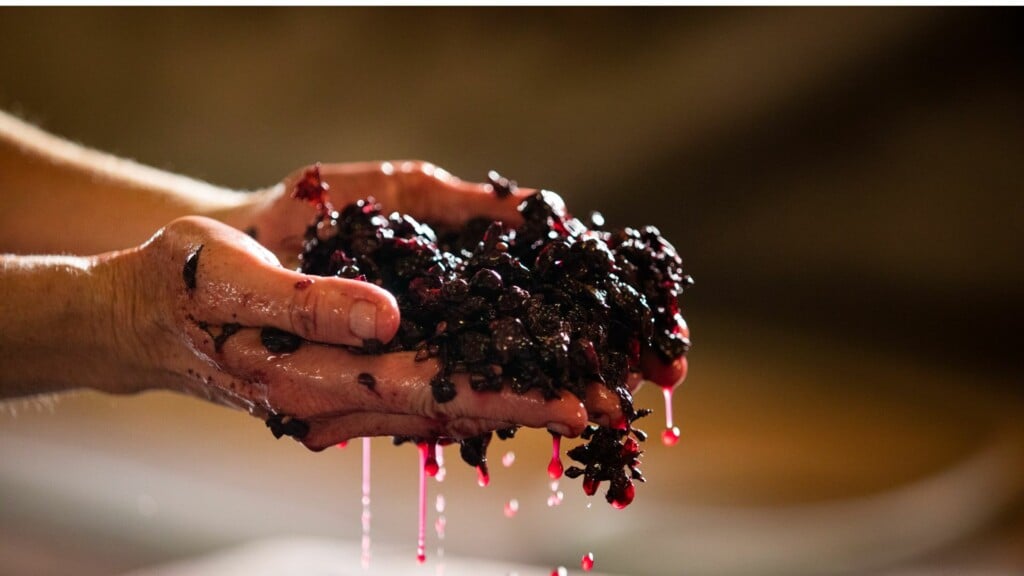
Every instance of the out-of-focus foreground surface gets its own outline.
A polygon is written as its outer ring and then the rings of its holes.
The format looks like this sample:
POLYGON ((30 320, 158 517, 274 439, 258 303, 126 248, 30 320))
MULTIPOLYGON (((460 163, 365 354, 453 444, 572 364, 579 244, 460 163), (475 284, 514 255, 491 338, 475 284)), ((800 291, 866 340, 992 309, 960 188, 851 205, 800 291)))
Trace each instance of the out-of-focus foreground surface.
MULTIPOLYGON (((598 208, 612 224, 655 224, 675 243, 698 283, 683 301, 694 335, 690 379, 676 397, 683 440, 673 450, 648 441, 644 484, 629 510, 613 511, 598 497, 590 509, 577 483, 563 480, 564 504, 547 507, 546 437, 534 433, 491 448, 494 481, 484 490, 450 449, 447 480, 430 488, 448 498, 445 555, 571 567, 592 549, 599 570, 620 574, 1020 573, 1024 568, 1024 440, 1018 327, 1024 319, 1024 267, 1021 263, 1024 61, 1019 12, 991 10, 879 9, 835 10, 283 10, 49 10, 0 8, 0 106, 88 145, 225 185, 260 188, 308 162, 415 157, 429 159, 465 178, 479 179, 493 167, 527 185, 554 188, 579 214, 598 208), (513 496, 521 502, 518 516, 505 519, 502 505, 513 496), (518 456, 509 469, 497 462, 507 449, 518 456)), ((314 455, 272 436, 249 417, 168 394, 120 399, 84 394, 55 401, 7 404, 0 418, 0 574, 109 574, 187 558, 257 539, 308 537, 359 542, 359 444, 314 455)), ((409 446, 393 448, 383 439, 374 443, 374 543, 409 553, 395 573, 414 573, 416 454, 409 446)), ((426 572, 435 573, 437 541, 430 539, 426 572)), ((641 403, 659 409, 660 396, 646 388, 641 403)), ((325 572, 360 572, 351 563, 325 572)), ((658 431, 660 408, 646 428, 658 431)))

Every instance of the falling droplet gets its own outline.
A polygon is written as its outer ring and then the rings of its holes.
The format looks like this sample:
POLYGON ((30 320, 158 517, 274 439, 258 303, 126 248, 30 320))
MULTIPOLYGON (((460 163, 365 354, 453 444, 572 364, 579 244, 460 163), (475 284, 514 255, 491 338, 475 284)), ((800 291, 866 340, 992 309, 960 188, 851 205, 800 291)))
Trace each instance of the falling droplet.
POLYGON ((502 463, 505 468, 509 467, 515 462, 516 454, 512 451, 508 451, 503 455, 502 459, 502 463))
POLYGON ((504 515, 509 518, 511 518, 515 516, 519 509, 519 504, 517 499, 513 498, 506 503, 504 507, 504 515))
POLYGON ((426 465, 428 449, 426 443, 422 443, 418 445, 419 451, 419 496, 418 519, 417 561, 422 564, 426 561, 425 548, 426 503, 426 465))
POLYGON ((484 487, 488 486, 490 477, 486 464, 482 464, 477 466, 478 484, 480 487, 484 487))
POLYGON ((444 464, 443 449, 443 444, 437 444, 436 449, 436 461, 438 465, 438 470, 434 477, 437 482, 443 482, 446 476, 446 468, 444 464))
POLYGON ((361 564, 364 569, 368 569, 370 564, 371 552, 371 546, 370 531, 371 523, 370 500, 370 438, 365 436, 362 440, 362 513, 361 517, 362 525, 361 554, 361 564))
POLYGON ((581 560, 581 567, 583 570, 588 572, 591 571, 594 565, 594 556, 592 552, 589 552, 583 556, 581 560))
POLYGON ((419 445, 421 450, 425 450, 424 465, 424 469, 427 475, 435 478, 439 471, 440 467, 436 457, 436 442, 426 442, 419 445))
POLYGON ((559 566, 557 569, 552 571, 550 576, 566 576, 569 574, 568 573, 567 569, 563 566, 559 566))
POLYGON ((553 480, 560 478, 562 476, 564 468, 560 458, 560 445, 561 435, 552 432, 552 455, 551 460, 548 466, 548 475, 553 480))
POLYGON ((559 482, 555 480, 550 483, 551 493, 547 499, 547 507, 554 507, 560 505, 564 498, 564 493, 558 489, 559 487, 559 482))
POLYGON ((663 432, 662 436, 663 444, 667 446, 673 446, 678 442, 680 435, 680 429, 673 424, 673 407, 672 403, 673 393, 673 387, 669 386, 662 387, 665 404, 666 424, 666 428, 663 432))

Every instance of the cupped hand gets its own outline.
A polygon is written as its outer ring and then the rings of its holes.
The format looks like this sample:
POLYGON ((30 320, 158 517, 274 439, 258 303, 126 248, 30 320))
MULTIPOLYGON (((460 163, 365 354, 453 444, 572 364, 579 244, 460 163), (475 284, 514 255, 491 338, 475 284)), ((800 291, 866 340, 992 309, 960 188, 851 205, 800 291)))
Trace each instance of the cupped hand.
POLYGON ((122 336, 126 351, 151 368, 147 385, 174 389, 246 411, 261 419, 292 423, 284 429, 315 451, 352 437, 374 435, 462 438, 509 426, 545 427, 568 436, 579 435, 589 418, 618 418, 618 400, 612 393, 595 389, 586 399, 589 409, 570 394, 547 402, 536 395, 472 391, 467 381, 456 379, 457 396, 443 405, 434 401, 429 382, 439 369, 434 359, 416 363, 411 352, 372 356, 336 345, 360 346, 364 339, 390 340, 398 328, 398 313, 393 296, 370 283, 336 278, 310 277, 281 268, 275 256, 246 235, 226 225, 201 217, 185 217, 170 224, 142 247, 115 255, 119 277, 130 284, 120 292, 130 297, 120 308, 132 337, 122 336), (309 340, 290 353, 273 352, 262 343, 262 328, 273 327, 309 340))

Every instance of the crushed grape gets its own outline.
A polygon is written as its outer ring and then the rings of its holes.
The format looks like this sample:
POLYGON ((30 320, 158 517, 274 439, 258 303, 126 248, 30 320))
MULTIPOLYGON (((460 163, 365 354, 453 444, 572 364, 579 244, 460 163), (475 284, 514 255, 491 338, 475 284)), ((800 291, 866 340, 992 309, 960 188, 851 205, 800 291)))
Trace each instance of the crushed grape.
MULTIPOLYGON (((302 273, 369 281, 393 293, 402 316, 397 335, 390 342, 366 341, 361 352, 373 354, 410 350, 418 361, 436 357, 441 368, 430 384, 434 399, 441 404, 456 397, 453 375, 466 374, 473 391, 497 391, 506 386, 518 394, 535 391, 550 399, 567 393, 585 399, 587 386, 598 382, 619 395, 625 421, 587 428, 582 437, 588 442, 566 453, 577 463, 564 471, 571 478, 583 476, 584 491, 590 495, 607 482, 606 501, 619 508, 629 505, 635 493, 634 482, 645 480, 638 467, 644 433, 632 424, 651 411, 635 409, 626 386, 630 373, 641 372, 641 352, 647 350, 667 366, 687 353, 690 343, 677 298, 692 282, 674 248, 654 226, 605 230, 604 218, 598 213, 591 214, 589 227, 571 215, 558 195, 544 190, 523 199, 518 208, 524 222, 516 226, 477 217, 456 228, 434 227, 398 212, 389 214, 371 197, 334 210, 316 166, 298 181, 292 196, 316 206, 318 215, 306 230, 300 260, 302 273)), ((493 434, 460 440, 462 459, 486 476, 486 450, 493 434)), ((495 196, 505 198, 516 191, 516 183, 493 171, 487 175, 495 196)), ((515 429, 497 431, 500 439, 512 436, 515 429)))

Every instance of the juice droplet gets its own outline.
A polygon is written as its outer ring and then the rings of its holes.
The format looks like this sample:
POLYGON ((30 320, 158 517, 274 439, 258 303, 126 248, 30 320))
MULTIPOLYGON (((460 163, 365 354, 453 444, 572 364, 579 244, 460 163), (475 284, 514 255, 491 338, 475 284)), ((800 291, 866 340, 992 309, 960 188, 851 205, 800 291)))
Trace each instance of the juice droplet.
POLYGON ((673 427, 665 429, 662 434, 662 440, 664 445, 669 446, 673 446, 677 444, 680 437, 680 431, 678 427, 674 426, 673 427))
POLYGON ((418 445, 419 451, 419 495, 418 518, 417 561, 424 564, 426 558, 425 551, 426 500, 426 463, 428 450, 426 442, 418 445))
POLYGON ((678 442, 680 435, 679 428, 673 424, 673 407, 672 403, 673 395, 673 386, 663 386, 662 389, 665 403, 666 427, 662 435, 663 444, 667 446, 673 446, 678 442))
POLYGON ((583 570, 588 572, 591 571, 594 565, 594 557, 593 553, 587 553, 582 557, 581 562, 581 567, 583 570))
POLYGON ((504 507, 504 515, 509 518, 511 518, 515 516, 519 509, 519 504, 517 499, 513 498, 506 503, 504 507))
POLYGON ((567 576, 568 572, 566 568, 562 566, 561 566, 554 570, 552 571, 550 576, 567 576))
POLYGON ((443 449, 443 445, 437 443, 436 448, 436 461, 439 467, 437 473, 433 476, 437 482, 443 482, 446 476, 446 468, 444 464, 443 449))
POLYGON ((548 507, 554 507, 560 505, 564 498, 564 493, 558 489, 559 487, 559 482, 555 480, 550 483, 550 487, 552 492, 548 497, 547 502, 548 507))
POLYGON ((631 481, 624 488, 622 493, 613 498, 610 503, 615 509, 622 509, 628 506, 633 501, 635 494, 635 487, 631 481))
POLYGON ((480 487, 484 487, 488 486, 489 482, 489 472, 485 464, 480 464, 482 465, 477 466, 478 484, 480 487))
POLYGON ((502 459, 502 463, 505 468, 510 467, 515 461, 516 457, 514 451, 508 451, 503 455, 502 459))
POLYGON ((345 441, 341 441, 341 442, 337 444, 337 447, 342 449, 347 447, 348 443, 348 442, 346 439, 345 441))
POLYGON ((424 462, 424 469, 427 475, 435 478, 439 471, 440 467, 436 458, 436 442, 426 442, 419 445, 421 451, 425 451, 424 462))
POLYGON ((585 494, 589 496, 593 496, 596 492, 599 486, 600 481, 593 479, 588 478, 584 478, 583 485, 583 489, 585 494))
POLYGON ((370 564, 371 552, 371 546, 370 531, 371 523, 370 500, 370 438, 365 436, 362 440, 362 513, 361 517, 362 527, 361 550, 361 564, 364 569, 368 569, 370 564))
POLYGON ((548 475, 553 480, 560 478, 562 476, 564 469, 560 457, 560 445, 561 435, 552 433, 552 455, 551 460, 548 466, 548 475))

